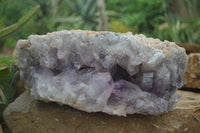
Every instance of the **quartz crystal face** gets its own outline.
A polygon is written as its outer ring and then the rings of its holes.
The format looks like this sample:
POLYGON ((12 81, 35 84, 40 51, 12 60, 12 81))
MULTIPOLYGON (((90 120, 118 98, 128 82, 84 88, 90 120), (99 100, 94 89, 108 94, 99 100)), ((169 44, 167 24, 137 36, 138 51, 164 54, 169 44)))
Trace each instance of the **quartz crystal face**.
POLYGON ((51 101, 72 106, 77 109, 89 112, 103 112, 114 115, 124 116, 135 113, 157 115, 168 111, 173 108, 178 101, 179 97, 175 92, 177 88, 180 88, 183 84, 183 74, 186 70, 187 62, 187 57, 183 48, 177 46, 175 43, 166 41, 163 42, 157 39, 147 38, 143 35, 133 35, 130 33, 96 32, 88 31, 73 30, 71 31, 62 31, 50 33, 46 35, 30 35, 27 40, 19 40, 17 44, 18 58, 18 64, 21 74, 21 78, 25 79, 26 85, 31 89, 31 95, 36 99, 46 101, 51 101))

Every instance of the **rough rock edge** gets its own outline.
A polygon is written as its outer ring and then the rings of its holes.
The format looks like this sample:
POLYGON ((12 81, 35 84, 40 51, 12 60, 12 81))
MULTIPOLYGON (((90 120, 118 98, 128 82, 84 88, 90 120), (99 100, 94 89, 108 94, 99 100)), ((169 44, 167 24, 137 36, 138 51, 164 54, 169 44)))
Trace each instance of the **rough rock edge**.
POLYGON ((15 101, 8 105, 8 106, 3 113, 4 116, 10 115, 11 112, 18 112, 25 113, 29 112, 30 105, 33 100, 34 102, 34 100, 30 94, 30 90, 28 90, 26 91, 16 99, 15 100, 15 101), (18 103, 18 106, 15 106, 15 103, 18 103))

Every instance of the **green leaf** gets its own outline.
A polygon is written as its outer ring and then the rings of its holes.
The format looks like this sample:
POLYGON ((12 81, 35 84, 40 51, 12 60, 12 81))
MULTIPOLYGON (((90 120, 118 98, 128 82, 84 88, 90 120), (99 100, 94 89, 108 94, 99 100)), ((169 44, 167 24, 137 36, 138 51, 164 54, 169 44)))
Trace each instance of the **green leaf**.
MULTIPOLYGON (((87 0, 83 7, 84 7, 83 10, 83 14, 85 15, 89 14, 90 10, 92 10, 93 7, 95 7, 96 1, 97 0, 87 0)), ((95 14, 95 11, 92 13, 95 14)))
POLYGON ((7 104, 7 100, 5 95, 4 94, 3 90, 3 86, 0 86, 0 104, 7 104))
POLYGON ((14 96, 16 91, 16 84, 17 84, 16 80, 16 76, 18 72, 19 71, 16 71, 14 66, 12 64, 11 66, 6 68, 2 70, 0 70, 0 107, 4 109, 3 107, 5 107, 14 100, 14 96))
POLYGON ((8 65, 4 64, 0 64, 0 71, 4 70, 8 68, 8 65))
POLYGON ((7 66, 8 67, 12 65, 12 63, 17 61, 17 58, 15 57, 0 57, 0 70, 2 66, 3 67, 7 66))
POLYGON ((10 77, 10 71, 8 66, 7 68, 5 68, 1 70, 0 71, 0 84, 4 82, 5 81, 9 81, 10 77))
POLYGON ((75 8, 74 4, 69 0, 65 0, 65 1, 70 9, 74 12, 76 11, 75 8))
POLYGON ((4 28, 0 30, 0 39, 12 33, 17 30, 32 18, 34 15, 35 14, 39 11, 40 7, 38 4, 36 7, 35 7, 31 10, 24 16, 20 19, 19 20, 18 22, 14 24, 4 28))

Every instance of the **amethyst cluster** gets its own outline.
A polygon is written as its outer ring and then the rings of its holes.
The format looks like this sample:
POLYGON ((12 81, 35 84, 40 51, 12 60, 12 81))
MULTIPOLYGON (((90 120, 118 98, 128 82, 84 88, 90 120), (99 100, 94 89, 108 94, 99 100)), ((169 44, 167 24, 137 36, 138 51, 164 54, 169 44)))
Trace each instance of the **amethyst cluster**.
POLYGON ((46 35, 32 35, 28 37, 28 40, 19 40, 17 44, 18 58, 18 65, 21 71, 21 77, 25 79, 26 85, 30 88, 32 96, 36 99, 46 101, 53 101, 62 104, 69 105, 77 109, 89 112, 99 112, 99 111, 114 115, 125 116, 128 114, 138 113, 143 114, 151 114, 155 115, 163 113, 173 108, 178 101, 179 97, 175 92, 177 88, 180 88, 183 84, 183 74, 186 70, 187 62, 187 57, 184 49, 176 45, 175 43, 166 41, 163 42, 157 39, 147 38, 143 35, 133 35, 130 33, 96 32, 88 31, 73 30, 71 31, 62 31, 50 33, 46 35))

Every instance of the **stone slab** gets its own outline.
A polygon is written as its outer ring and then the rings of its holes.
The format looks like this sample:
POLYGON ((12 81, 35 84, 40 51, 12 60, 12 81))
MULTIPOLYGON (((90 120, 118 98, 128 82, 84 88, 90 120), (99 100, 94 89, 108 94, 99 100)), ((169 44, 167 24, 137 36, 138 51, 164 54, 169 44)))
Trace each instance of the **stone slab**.
POLYGON ((4 119, 6 123, 13 133, 151 133, 175 133, 179 132, 184 133, 199 133, 200 129, 200 94, 178 90, 177 93, 182 96, 174 110, 167 113, 161 115, 155 116, 147 115, 149 116, 134 114, 123 117, 108 115, 104 113, 89 113, 77 110, 72 108, 68 106, 61 106, 55 103, 46 103, 32 99, 30 95, 29 91, 27 91, 17 98, 14 102, 10 104, 4 112, 4 119))

